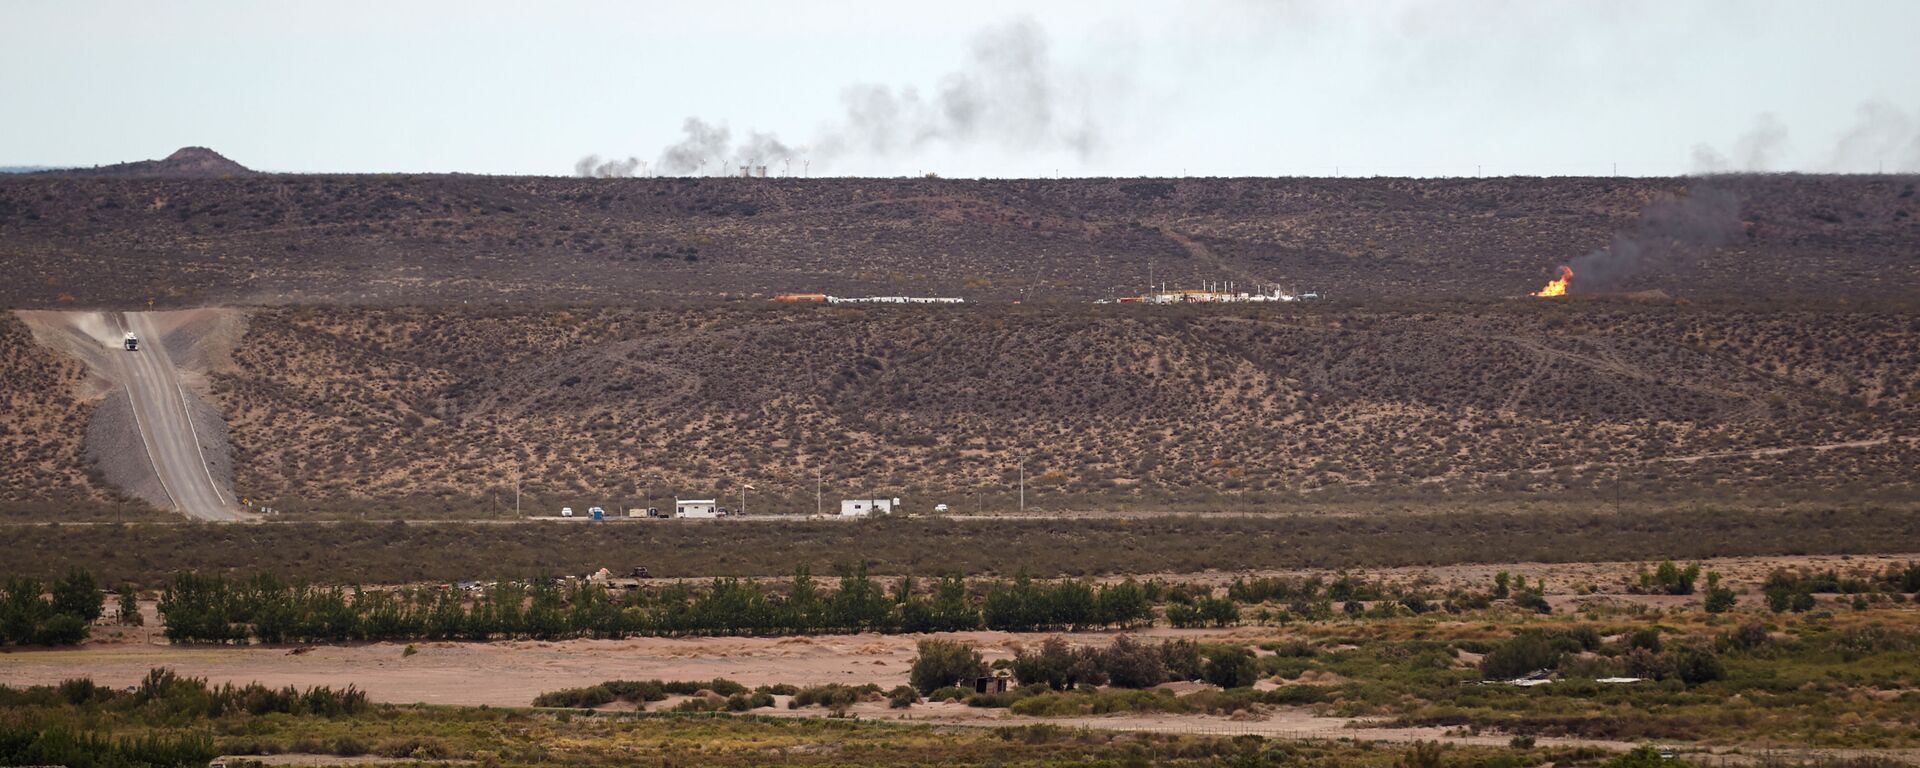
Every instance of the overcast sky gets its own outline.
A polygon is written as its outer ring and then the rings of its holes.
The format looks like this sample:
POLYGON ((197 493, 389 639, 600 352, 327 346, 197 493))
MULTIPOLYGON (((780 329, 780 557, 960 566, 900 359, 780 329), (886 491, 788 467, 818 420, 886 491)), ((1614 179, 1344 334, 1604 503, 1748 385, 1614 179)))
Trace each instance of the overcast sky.
POLYGON ((1663 175, 1722 170, 1920 171, 1920 3, 1914 0, 1797 2, 1652 0, 1428 2, 1127 2, 669 2, 328 2, 0 0, 0 164, 89 165, 162 156, 183 145, 207 145, 250 167, 275 171, 572 174, 586 154, 620 162, 582 165, 588 173, 728 173, 740 163, 769 165, 769 173, 980 176, 1612 174, 1663 175))

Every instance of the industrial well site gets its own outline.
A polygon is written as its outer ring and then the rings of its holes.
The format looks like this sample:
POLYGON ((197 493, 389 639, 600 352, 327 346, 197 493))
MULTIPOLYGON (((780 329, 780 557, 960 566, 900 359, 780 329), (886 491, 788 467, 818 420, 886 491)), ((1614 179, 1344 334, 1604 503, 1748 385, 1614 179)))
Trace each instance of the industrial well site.
MULTIPOLYGON (((1690 145, 1691 169, 1527 162, 1532 116, 1580 124, 1551 99, 1485 122, 1520 168, 1288 173, 1264 149, 1216 160, 1229 175, 1185 174, 1184 157, 1217 152, 1191 122, 1219 107, 1188 92, 1134 130, 1095 118, 1160 86, 1124 62, 1204 41, 1257 82, 1288 27, 1397 43, 1356 49, 1363 62, 1423 39, 1443 92, 1486 106, 1478 40, 1628 40, 1614 16, 1578 3, 1549 11, 1467 2, 1368 8, 1306 2, 1282 11, 1203 2, 1177 19, 1163 9, 1100 10, 1113 28, 1166 28, 1125 44, 1041 10, 958 36, 961 65, 921 86, 850 85, 810 139, 688 117, 657 156, 564 158, 546 175, 508 164, 582 118, 475 128, 502 156, 475 153, 426 100, 340 108, 410 133, 408 152, 472 159, 454 172, 417 173, 347 125, 336 136, 387 165, 339 168, 328 142, 272 116, 287 104, 212 77, 204 87, 262 111, 247 134, 170 105, 152 112, 271 159, 194 145, 115 165, 61 161, 82 141, 120 148, 117 130, 14 141, 33 163, 0 179, 0 766, 1350 766, 1358 768, 1803 766, 1877 768, 1920 763, 1920 120, 1876 99, 1829 150, 1768 112, 1734 143, 1690 145), (1462 10, 1541 25, 1467 30, 1434 19, 1462 10), (1048 46, 1052 27, 1105 39, 1097 66, 1074 44, 1048 46), (288 149, 247 137, 277 125, 288 149)), ((313 86, 347 75, 273 69, 347 42, 384 52, 378 32, 231 8, 204 12, 289 48, 269 69, 313 86)), ((425 49, 474 66, 523 35, 482 12, 444 39, 395 10, 425 49)), ((1810 22, 1791 4, 1754 12, 1757 25, 1898 28, 1909 9, 1865 4, 1810 22)), ((636 23, 633 8, 598 6, 515 13, 538 35, 636 23)), ((75 97, 5 82, 0 94, 72 123, 95 108, 75 97)), ((1472 146, 1478 124, 1407 136, 1409 152, 1472 146)), ((916 28, 876 7, 873 27, 833 33, 902 57, 879 31, 916 28)), ((1735 62, 1763 59, 1749 32, 1691 42, 1735 62)), ((1340 130, 1272 124, 1306 146, 1341 146, 1340 130)), ((1859 45, 1897 85, 1911 53, 1859 45)), ((381 52, 384 74, 466 88, 381 52)), ((42 48, 71 83, 96 82, 78 55, 42 48)), ((26 27, 49 31, 82 23, 72 10, 44 7, 26 27)), ((1669 153, 1665 127, 1621 138, 1622 146, 1669 153)), ((810 83, 840 66, 803 56, 792 76, 810 83)), ((804 26, 815 22, 747 3, 732 12, 804 26)), ((155 56, 156 72, 185 79, 199 64, 155 56)), ((124 36, 75 49, 160 51, 124 36)), ((686 46, 717 11, 687 10, 686 46)), ((693 71, 689 81, 736 84, 737 74, 693 71)), ((663 69, 653 48, 620 54, 663 69)), ((1622 95, 1630 115, 1666 113, 1622 95)))

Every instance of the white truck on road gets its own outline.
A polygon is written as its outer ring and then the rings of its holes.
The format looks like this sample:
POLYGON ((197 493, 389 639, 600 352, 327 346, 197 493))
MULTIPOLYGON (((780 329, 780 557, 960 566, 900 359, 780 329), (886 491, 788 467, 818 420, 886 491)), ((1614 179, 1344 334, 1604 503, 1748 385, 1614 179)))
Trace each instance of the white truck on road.
POLYGON ((123 340, 123 348, 127 351, 137 351, 139 342, 137 336, 132 332, 125 332, 123 340))

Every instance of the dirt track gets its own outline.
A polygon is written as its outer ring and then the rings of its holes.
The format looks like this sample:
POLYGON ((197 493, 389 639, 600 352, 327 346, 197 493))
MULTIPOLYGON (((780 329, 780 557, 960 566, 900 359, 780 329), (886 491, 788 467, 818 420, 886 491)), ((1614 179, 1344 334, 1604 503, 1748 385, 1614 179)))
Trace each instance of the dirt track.
POLYGON ((188 408, 185 391, 159 329, 148 313, 114 313, 109 319, 141 338, 140 350, 117 356, 123 374, 119 380, 129 393, 141 438, 156 472, 176 510, 192 518, 215 521, 236 521, 243 518, 229 492, 221 490, 208 465, 202 444, 188 408))

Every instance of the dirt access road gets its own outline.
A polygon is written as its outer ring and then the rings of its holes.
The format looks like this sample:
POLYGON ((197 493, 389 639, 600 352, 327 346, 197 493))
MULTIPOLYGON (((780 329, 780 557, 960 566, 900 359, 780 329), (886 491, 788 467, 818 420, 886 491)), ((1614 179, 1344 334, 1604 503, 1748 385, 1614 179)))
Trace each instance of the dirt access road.
POLYGON ((185 390, 157 327, 145 312, 109 313, 108 321, 125 331, 135 332, 140 341, 139 350, 118 356, 124 373, 120 380, 129 393, 141 438, 160 481, 177 511, 197 519, 229 522, 244 519, 236 503, 220 488, 209 467, 187 405, 185 390))

